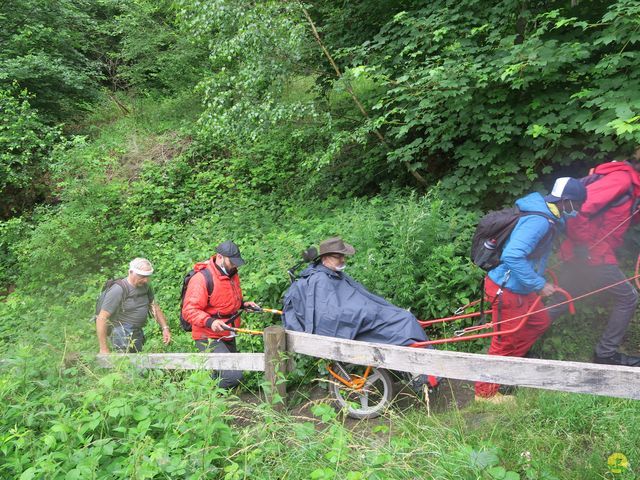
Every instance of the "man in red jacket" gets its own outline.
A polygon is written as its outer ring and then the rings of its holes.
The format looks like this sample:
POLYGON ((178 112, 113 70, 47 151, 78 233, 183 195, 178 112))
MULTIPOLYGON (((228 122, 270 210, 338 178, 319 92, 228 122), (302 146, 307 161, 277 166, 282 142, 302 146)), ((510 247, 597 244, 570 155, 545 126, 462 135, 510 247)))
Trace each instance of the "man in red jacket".
MULTIPOLYGON (((559 269, 559 285, 571 293, 574 297, 624 280, 626 276, 619 268, 615 250, 623 244, 623 237, 632 221, 637 222, 639 216, 632 211, 636 199, 640 197, 640 149, 627 161, 613 161, 596 166, 592 173, 600 176, 587 185, 587 198, 578 215, 567 222, 567 238, 560 247, 560 258, 565 262, 559 269)), ((638 293, 631 283, 627 281, 604 291, 600 298, 610 301, 612 305, 608 323, 595 349, 593 362, 604 364, 640 366, 640 357, 627 355, 618 351, 630 322, 634 315, 638 299, 638 293)), ((556 318, 567 310, 561 307, 550 311, 552 319, 556 318)))
MULTIPOLYGON (((239 328, 240 324, 240 312, 242 308, 260 308, 256 303, 243 300, 237 268, 245 263, 241 256, 238 246, 233 241, 224 241, 216 247, 216 254, 207 261, 196 264, 193 269, 199 273, 194 275, 189 282, 185 293, 182 311, 183 318, 192 325, 192 337, 199 351, 218 353, 237 353, 235 338, 224 326, 239 328), (213 282, 213 290, 209 296, 204 270, 208 270, 213 282)), ((222 371, 214 373, 214 377, 220 377, 220 388, 232 388, 238 385, 242 379, 242 371, 222 371)))

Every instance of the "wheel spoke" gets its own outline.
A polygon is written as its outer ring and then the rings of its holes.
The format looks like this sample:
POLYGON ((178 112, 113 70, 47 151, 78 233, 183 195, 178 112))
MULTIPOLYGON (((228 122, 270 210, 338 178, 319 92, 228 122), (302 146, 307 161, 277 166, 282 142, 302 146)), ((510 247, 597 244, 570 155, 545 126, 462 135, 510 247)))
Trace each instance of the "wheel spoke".
POLYGON ((346 409, 349 416, 353 418, 374 418, 380 415, 390 405, 393 395, 393 380, 385 369, 372 368, 364 382, 363 373, 367 371, 362 367, 355 365, 345 364, 336 366, 335 372, 341 376, 346 373, 343 378, 350 378, 353 382, 360 384, 360 388, 349 386, 336 382, 331 382, 330 387, 337 400, 339 406, 346 409))
POLYGON ((365 386, 369 386, 371 385, 378 380, 381 379, 381 374, 377 371, 372 375, 370 375, 367 379, 365 383, 365 386))

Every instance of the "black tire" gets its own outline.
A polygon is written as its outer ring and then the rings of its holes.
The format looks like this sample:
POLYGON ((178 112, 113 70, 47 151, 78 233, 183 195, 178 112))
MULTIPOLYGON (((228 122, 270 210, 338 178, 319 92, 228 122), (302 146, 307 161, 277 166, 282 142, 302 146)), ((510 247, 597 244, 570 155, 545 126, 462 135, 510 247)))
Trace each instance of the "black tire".
MULTIPOLYGON (((335 401, 336 407, 344 411, 350 417, 356 419, 367 419, 379 417, 390 406, 394 397, 394 381, 390 371, 373 367, 363 388, 357 390, 350 388, 331 376, 329 380, 329 390, 335 401)), ((333 363, 333 370, 343 377, 345 373, 353 377, 362 377, 367 367, 359 365, 333 363)))

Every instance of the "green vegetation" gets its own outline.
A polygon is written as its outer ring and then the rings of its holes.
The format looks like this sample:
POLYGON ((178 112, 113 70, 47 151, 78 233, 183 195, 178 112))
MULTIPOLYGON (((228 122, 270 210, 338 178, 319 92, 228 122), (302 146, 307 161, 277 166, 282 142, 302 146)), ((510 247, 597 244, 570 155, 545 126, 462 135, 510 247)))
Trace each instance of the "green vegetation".
POLYGON ((0 219, 6 219, 44 200, 47 192, 47 164, 55 144, 61 140, 59 129, 45 125, 31 106, 26 91, 15 94, 11 91, 0 90, 0 110, 2 114, 0 126, 0 182, 0 194, 4 200, 0 210, 0 219))
MULTIPOLYGON (((640 143, 640 6, 633 0, 607 2, 433 1, 316 2, 303 8, 295 2, 67 0, 56 2, 5 0, 0 22, 0 310, 0 478, 316 478, 380 479, 384 478, 539 479, 633 478, 640 455, 638 402, 520 390, 515 407, 474 406, 428 417, 419 401, 409 412, 392 411, 378 423, 347 424, 321 401, 296 414, 276 414, 269 404, 247 404, 248 391, 258 395, 260 376, 252 375, 240 399, 219 390, 205 372, 136 372, 125 368, 101 371, 93 361, 97 346, 91 318, 95 298, 104 279, 123 275, 129 259, 144 255, 155 264, 154 288, 174 332, 174 342, 164 347, 156 325, 148 325, 145 352, 195 352, 191 338, 178 330, 178 302, 182 277, 195 262, 207 258, 220 240, 235 239, 248 261, 241 271, 245 297, 276 308, 287 285, 286 272, 305 247, 338 233, 358 249, 348 271, 372 290, 426 319, 441 316, 477 297, 481 273, 467 259, 471 233, 481 210, 503 204, 565 172, 579 175, 609 152, 624 152, 640 143), (633 467, 615 477, 606 469, 608 455, 623 452, 633 467), (340 68, 338 77, 322 47, 340 68), (319 31, 322 48, 314 37, 312 26, 319 31)), ((554 325, 538 349, 547 358, 587 360, 600 327, 602 311, 554 325)), ((322 364, 302 357, 290 379, 301 402, 313 379, 324 374, 322 364)), ((261 338, 240 337, 241 351, 263 351, 261 338)), ((256 329, 277 322, 278 318, 254 315, 244 321, 256 329)), ((454 347, 480 352, 487 343, 475 342, 454 347)), ((637 348, 638 326, 630 333, 626 347, 637 348)), ((434 330, 432 336, 450 336, 449 330, 434 330)))

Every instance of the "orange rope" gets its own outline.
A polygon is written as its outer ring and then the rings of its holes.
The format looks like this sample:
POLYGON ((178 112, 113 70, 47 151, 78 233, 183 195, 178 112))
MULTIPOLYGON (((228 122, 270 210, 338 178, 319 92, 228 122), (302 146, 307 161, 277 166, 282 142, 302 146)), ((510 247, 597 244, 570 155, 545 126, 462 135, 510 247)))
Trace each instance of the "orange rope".
MULTIPOLYGON (((605 235, 600 239, 592 245, 588 247, 589 252, 590 251, 602 242, 611 235, 623 225, 627 222, 631 220, 633 216, 640 212, 640 208, 631 213, 629 216, 622 221, 605 235)), ((561 260, 556 262, 552 265, 547 268, 549 269, 554 268, 567 262, 567 260, 561 260)))
MULTIPOLYGON (((582 299, 609 289, 634 279, 638 285, 640 276, 637 269, 636 274, 632 276, 604 287, 598 289, 581 295, 571 299, 534 311, 517 316, 502 320, 498 322, 490 322, 482 325, 465 328, 460 332, 467 333, 492 327, 505 322, 520 319, 524 317, 532 315, 564 305, 571 303, 574 301, 582 299)), ((636 266, 640 269, 640 255, 636 266)))

